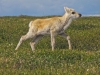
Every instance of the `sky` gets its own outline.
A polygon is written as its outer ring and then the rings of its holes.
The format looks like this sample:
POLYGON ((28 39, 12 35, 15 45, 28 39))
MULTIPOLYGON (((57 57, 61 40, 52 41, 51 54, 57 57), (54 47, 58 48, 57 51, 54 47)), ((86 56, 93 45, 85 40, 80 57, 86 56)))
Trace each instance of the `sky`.
POLYGON ((100 15, 100 0, 0 0, 0 16, 17 16, 22 15, 37 16, 44 16, 59 15, 63 15, 64 13, 64 7, 67 7, 75 9, 75 10, 83 15, 100 15))

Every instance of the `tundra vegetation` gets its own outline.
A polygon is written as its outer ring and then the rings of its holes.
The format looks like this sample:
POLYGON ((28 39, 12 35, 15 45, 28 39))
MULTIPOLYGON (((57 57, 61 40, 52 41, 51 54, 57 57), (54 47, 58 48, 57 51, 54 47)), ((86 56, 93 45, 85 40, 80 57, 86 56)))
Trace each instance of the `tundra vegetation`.
POLYGON ((65 32, 66 33, 71 36, 72 49, 74 50, 70 50, 69 51, 68 46, 66 39, 63 38, 58 35, 56 38, 56 42, 55 49, 54 51, 51 50, 50 37, 48 35, 43 38, 38 42, 36 46, 36 50, 33 52, 30 47, 29 42, 33 39, 30 39, 24 42, 16 52, 15 49, 15 48, 19 40, 22 35, 27 33, 28 31, 28 25, 31 20, 36 20, 37 18, 41 18, 41 19, 45 18, 49 18, 52 16, 41 17, 23 16, 8 16, 5 17, 0 17, 0 75, 100 75, 100 17, 82 17, 78 19, 73 21, 70 26, 65 32))

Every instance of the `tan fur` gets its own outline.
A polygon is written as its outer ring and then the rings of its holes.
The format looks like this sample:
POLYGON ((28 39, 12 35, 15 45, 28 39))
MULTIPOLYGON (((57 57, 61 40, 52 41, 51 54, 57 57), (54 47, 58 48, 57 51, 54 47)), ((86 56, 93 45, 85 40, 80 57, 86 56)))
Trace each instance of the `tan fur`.
POLYGON ((52 26, 52 28, 55 27, 56 21, 58 23, 60 21, 59 17, 55 17, 51 18, 43 19, 38 19, 34 21, 32 21, 31 28, 33 28, 33 31, 35 27, 38 31, 38 32, 48 28, 49 30, 52 26))
POLYGON ((38 19, 34 21, 31 21, 29 25, 29 31, 26 35, 22 36, 16 48, 16 51, 18 49, 22 42, 23 41, 29 38, 34 38, 32 42, 30 44, 33 51, 35 48, 34 46, 42 36, 46 34, 50 34, 51 36, 51 42, 52 50, 54 50, 55 44, 55 37, 57 34, 60 35, 68 40, 69 48, 69 49, 73 49, 71 47, 70 38, 66 33, 65 35, 64 30, 67 29, 74 18, 77 18, 81 16, 82 15, 78 13, 73 10, 73 9, 65 7, 64 10, 65 8, 65 14, 61 17, 55 17, 43 19, 38 19), (72 12, 75 12, 75 14, 72 14, 72 12))

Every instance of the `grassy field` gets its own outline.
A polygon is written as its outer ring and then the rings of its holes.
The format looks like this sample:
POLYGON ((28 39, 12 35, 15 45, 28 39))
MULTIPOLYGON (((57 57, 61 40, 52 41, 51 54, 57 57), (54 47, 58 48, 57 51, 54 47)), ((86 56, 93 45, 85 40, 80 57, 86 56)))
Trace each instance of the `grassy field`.
POLYGON ((18 51, 15 51, 15 48, 21 36, 27 33, 28 29, 28 25, 31 20, 34 20, 38 18, 49 18, 47 17, 40 17, 22 16, 16 17, 0 17, 0 75, 100 75, 100 17, 83 17, 73 21, 71 25, 67 31, 66 32, 69 36, 70 34, 73 50, 68 50, 68 45, 66 40, 59 36, 56 37, 56 46, 55 51, 53 51, 51 50, 50 41, 50 37, 48 36, 44 36, 44 38, 42 38, 36 46, 36 48, 35 52, 32 52, 29 44, 32 39, 30 39, 24 42, 23 43, 20 47, 18 51))

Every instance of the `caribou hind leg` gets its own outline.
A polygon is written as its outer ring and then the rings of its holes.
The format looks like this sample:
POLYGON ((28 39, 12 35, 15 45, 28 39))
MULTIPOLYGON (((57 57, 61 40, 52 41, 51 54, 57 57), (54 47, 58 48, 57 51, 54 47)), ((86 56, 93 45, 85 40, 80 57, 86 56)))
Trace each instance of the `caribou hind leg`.
POLYGON ((39 40, 44 36, 42 35, 38 35, 34 37, 34 38, 30 43, 30 45, 33 52, 35 50, 35 46, 39 40))
POLYGON ((16 47, 15 50, 19 50, 18 49, 22 43, 24 41, 30 38, 32 38, 36 35, 32 35, 32 33, 28 32, 27 34, 22 36, 19 41, 19 42, 16 47))

